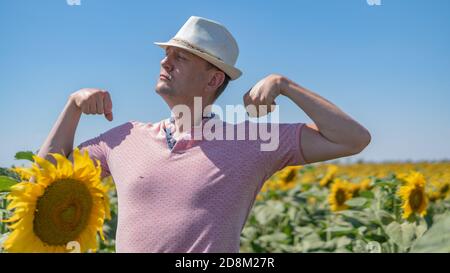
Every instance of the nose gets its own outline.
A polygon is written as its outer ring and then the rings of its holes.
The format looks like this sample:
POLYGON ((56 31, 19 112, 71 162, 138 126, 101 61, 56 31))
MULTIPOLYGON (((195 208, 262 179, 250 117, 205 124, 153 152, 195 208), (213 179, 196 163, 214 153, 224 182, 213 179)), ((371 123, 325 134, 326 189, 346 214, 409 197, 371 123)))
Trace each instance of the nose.
POLYGON ((170 59, 169 55, 165 56, 161 61, 161 63, 160 61, 162 67, 168 72, 170 72, 172 70, 173 66, 170 59))

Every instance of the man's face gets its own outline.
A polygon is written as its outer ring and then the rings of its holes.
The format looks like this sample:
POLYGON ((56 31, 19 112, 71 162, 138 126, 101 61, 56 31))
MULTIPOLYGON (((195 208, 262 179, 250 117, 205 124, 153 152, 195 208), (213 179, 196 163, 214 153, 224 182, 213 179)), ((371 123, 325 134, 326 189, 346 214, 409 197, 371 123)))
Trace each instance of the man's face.
POLYGON ((169 98, 180 104, 184 101, 190 101, 195 96, 203 96, 206 89, 208 89, 208 83, 210 80, 210 72, 206 61, 199 57, 185 50, 170 46, 166 48, 165 56, 161 62, 160 74, 156 86, 156 92, 165 98, 169 98))

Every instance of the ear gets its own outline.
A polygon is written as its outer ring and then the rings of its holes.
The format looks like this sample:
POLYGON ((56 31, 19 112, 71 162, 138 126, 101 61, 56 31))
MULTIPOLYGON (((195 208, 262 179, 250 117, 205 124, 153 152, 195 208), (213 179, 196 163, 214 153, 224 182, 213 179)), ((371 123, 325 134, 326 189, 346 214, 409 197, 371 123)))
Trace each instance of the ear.
POLYGON ((207 86, 208 88, 209 89, 214 91, 220 86, 221 86, 225 79, 225 75, 222 71, 214 69, 211 73, 209 77, 209 81, 207 86))

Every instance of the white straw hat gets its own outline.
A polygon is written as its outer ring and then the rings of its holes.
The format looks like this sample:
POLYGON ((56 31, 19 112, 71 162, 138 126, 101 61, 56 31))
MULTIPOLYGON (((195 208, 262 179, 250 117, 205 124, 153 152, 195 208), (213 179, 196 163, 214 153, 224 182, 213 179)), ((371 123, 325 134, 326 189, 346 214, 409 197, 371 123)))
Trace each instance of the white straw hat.
POLYGON ((228 30, 224 26, 217 22, 208 19, 195 16, 191 16, 174 37, 167 42, 155 42, 155 44, 163 48, 170 46, 181 48, 204 59, 219 68, 233 80, 239 78, 243 73, 239 70, 235 66, 239 53, 239 49, 236 41, 228 30))

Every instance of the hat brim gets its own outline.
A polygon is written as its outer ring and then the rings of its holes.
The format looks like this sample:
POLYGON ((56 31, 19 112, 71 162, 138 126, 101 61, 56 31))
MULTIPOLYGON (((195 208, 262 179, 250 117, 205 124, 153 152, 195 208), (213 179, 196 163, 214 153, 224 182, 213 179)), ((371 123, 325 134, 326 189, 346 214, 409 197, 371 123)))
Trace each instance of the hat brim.
POLYGON ((154 44, 159 46, 164 49, 168 47, 169 46, 171 46, 183 49, 199 57, 204 59, 214 65, 220 69, 229 76, 231 80, 234 80, 238 78, 242 75, 242 72, 238 69, 219 60, 206 53, 190 48, 182 44, 178 43, 175 41, 171 41, 167 42, 154 42, 154 44))

